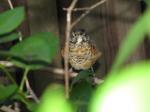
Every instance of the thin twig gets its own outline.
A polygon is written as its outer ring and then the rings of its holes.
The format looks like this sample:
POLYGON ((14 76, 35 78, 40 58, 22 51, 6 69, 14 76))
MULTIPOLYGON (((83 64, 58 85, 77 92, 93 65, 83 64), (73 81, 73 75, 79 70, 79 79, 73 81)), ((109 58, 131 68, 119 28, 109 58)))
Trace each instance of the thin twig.
POLYGON ((29 93, 32 99, 37 103, 39 103, 40 102, 38 98, 32 89, 29 83, 28 79, 26 79, 26 86, 27 90, 29 93))
MULTIPOLYGON (((64 75, 65 71, 63 69, 59 68, 56 68, 48 67, 43 69, 46 71, 50 72, 54 72, 52 73, 59 75, 64 75)), ((94 77, 94 83, 96 84, 100 84, 104 82, 104 80, 97 77, 94 77)), ((77 75, 80 73, 74 72, 69 72, 69 76, 72 78, 77 77, 77 75)))
POLYGON ((11 1, 12 0, 7 0, 10 7, 10 9, 14 9, 13 5, 11 1))
MULTIPOLYGON (((75 8, 71 10, 75 12, 78 11, 82 11, 89 10, 89 7, 85 7, 83 8, 75 8)), ((67 8, 63 8, 64 11, 67 11, 67 8)))
MULTIPOLYGON (((82 19, 87 15, 89 14, 91 10, 92 10, 98 6, 104 3, 105 1, 106 3, 106 0, 102 0, 98 2, 88 8, 89 9, 85 11, 81 16, 76 19, 78 20, 76 20, 72 23, 71 28, 73 28, 80 20, 81 22, 81 18, 82 19)), ((86 7, 86 9, 87 9, 87 8, 86 7)), ((76 10, 77 10, 77 9, 76 8, 76 10)))
MULTIPOLYGON (((46 71, 51 72, 57 75, 64 75, 65 72, 64 69, 60 68, 52 67, 46 67, 43 69, 42 70, 46 71)), ((12 63, 8 61, 0 61, 0 65, 5 66, 3 67, 11 68, 16 66, 12 63)), ((79 74, 78 73, 72 72, 71 71, 69 75, 71 76, 69 77, 75 77, 79 74)))
POLYGON ((68 64, 69 50, 69 44, 70 36, 71 28, 71 24, 72 10, 75 6, 78 0, 73 0, 71 4, 67 10, 67 14, 66 23, 67 21, 66 26, 66 30, 65 35, 66 33, 65 49, 64 65, 65 67, 65 94, 66 98, 69 98, 69 69, 68 64))
MULTIPOLYGON (((51 72, 54 74, 58 75, 63 76, 65 73, 64 69, 60 68, 48 67, 47 67, 43 69, 44 71, 51 72)), ((72 78, 77 76, 79 74, 75 72, 69 72, 69 77, 71 77, 72 78)))
MULTIPOLYGON (((11 10, 15 8, 14 7, 11 1, 12 0, 7 0, 8 3, 11 10)), ((21 31, 17 31, 19 35, 19 41, 20 41, 24 40, 22 39, 22 35, 21 31)))

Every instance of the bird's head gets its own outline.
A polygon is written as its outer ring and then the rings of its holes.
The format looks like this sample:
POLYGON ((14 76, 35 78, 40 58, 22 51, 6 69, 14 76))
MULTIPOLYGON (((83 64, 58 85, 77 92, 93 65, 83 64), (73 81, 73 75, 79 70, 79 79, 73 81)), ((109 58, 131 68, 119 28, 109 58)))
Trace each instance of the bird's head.
POLYGON ((70 41, 72 43, 78 44, 82 44, 84 42, 88 42, 90 40, 89 37, 85 31, 86 30, 80 29, 78 30, 73 31, 71 36, 70 41))

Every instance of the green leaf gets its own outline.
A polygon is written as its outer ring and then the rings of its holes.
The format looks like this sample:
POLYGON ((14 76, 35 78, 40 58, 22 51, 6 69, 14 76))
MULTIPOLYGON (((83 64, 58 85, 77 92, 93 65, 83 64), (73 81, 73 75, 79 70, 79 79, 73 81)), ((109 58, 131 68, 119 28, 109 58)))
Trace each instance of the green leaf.
POLYGON ((148 4, 146 5, 150 5, 150 0, 142 0, 144 1, 148 4))
POLYGON ((7 35, 3 36, 0 36, 0 44, 3 43, 9 42, 15 40, 19 38, 19 37, 18 33, 14 33, 12 34, 7 35))
POLYGON ((146 61, 148 62, 144 62, 133 65, 131 65, 123 69, 118 72, 114 72, 114 73, 107 75, 109 76, 108 78, 101 87, 99 87, 94 95, 91 103, 90 112, 150 112, 149 104, 150 104, 150 61, 146 61))
POLYGON ((28 67, 31 69, 35 69, 43 67, 48 64, 52 62, 52 59, 56 56, 59 46, 59 42, 58 38, 51 34, 52 33, 46 32, 42 32, 44 33, 39 33, 31 36, 27 38, 21 42, 12 47, 10 51, 10 55, 11 53, 15 58, 12 59, 12 62, 16 65, 23 68, 28 67))
POLYGON ((92 76, 92 72, 88 70, 84 71, 82 71, 75 77, 74 77, 71 83, 71 87, 72 89, 73 85, 84 79, 86 79, 90 77, 88 76, 92 76))
POLYGON ((25 14, 24 13, 24 8, 22 7, 19 7, 15 8, 11 10, 9 10, 0 14, 0 35, 8 33, 12 31, 18 27, 24 19, 25 14))
POLYGON ((10 86, 5 86, 1 84, 0 85, 0 102, 5 100, 10 97, 16 92, 18 87, 14 84, 8 85, 10 86))
POLYGON ((72 89, 70 93, 70 99, 73 103, 75 107, 75 111, 76 110, 75 112, 83 112, 87 112, 87 111, 89 104, 90 99, 92 95, 94 89, 93 89, 91 84, 88 82, 84 80, 81 81, 81 82, 75 85, 72 89))
POLYGON ((72 112, 72 109, 70 104, 65 98, 64 92, 64 88, 62 86, 56 85, 50 85, 52 86, 48 87, 42 96, 41 101, 36 111, 34 112, 72 112))
POLYGON ((129 56, 137 47, 144 39, 144 37, 149 31, 150 33, 150 24, 149 22, 150 18, 149 20, 150 16, 150 10, 147 10, 140 18, 131 29, 128 34, 127 36, 121 45, 119 49, 118 53, 116 57, 116 59, 113 65, 112 70, 113 71, 119 68, 123 63, 129 56))

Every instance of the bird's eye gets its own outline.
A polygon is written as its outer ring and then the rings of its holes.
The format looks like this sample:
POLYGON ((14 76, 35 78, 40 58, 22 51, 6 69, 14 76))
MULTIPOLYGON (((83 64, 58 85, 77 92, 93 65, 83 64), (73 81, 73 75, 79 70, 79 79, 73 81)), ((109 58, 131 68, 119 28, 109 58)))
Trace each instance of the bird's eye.
POLYGON ((89 41, 90 39, 90 38, 87 34, 86 36, 86 40, 89 41))
POLYGON ((72 36, 75 37, 78 35, 74 32, 72 32, 72 36))
POLYGON ((87 35, 83 36, 83 41, 89 41, 89 37, 90 36, 87 35))
POLYGON ((72 37, 70 41, 74 43, 76 42, 76 38, 74 37, 72 37))

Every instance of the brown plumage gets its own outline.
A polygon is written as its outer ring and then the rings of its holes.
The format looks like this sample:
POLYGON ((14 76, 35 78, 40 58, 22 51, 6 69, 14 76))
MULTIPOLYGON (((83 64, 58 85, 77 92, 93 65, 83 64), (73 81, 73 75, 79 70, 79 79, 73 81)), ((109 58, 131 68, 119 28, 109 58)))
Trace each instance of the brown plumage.
MULTIPOLYGON (((72 32, 72 35, 70 39, 69 46, 69 62, 72 67, 77 70, 82 70, 80 69, 85 70, 91 68, 95 63, 101 55, 102 54, 91 41, 89 37, 84 30, 77 30, 72 32)), ((62 50, 62 54, 64 58, 64 50, 62 50)))

